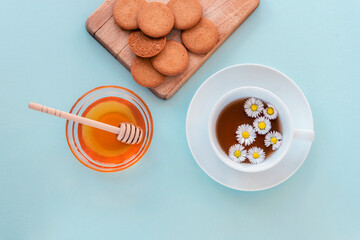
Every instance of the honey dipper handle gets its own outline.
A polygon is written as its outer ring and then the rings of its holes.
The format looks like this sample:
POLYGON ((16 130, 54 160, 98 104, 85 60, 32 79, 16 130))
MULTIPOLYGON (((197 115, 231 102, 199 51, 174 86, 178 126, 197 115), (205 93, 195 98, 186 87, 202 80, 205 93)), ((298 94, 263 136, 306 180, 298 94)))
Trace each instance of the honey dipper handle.
POLYGON ((76 115, 48 107, 35 103, 30 102, 32 103, 29 103, 29 108, 33 110, 42 112, 51 115, 66 119, 75 122, 92 127, 116 134, 119 134, 120 130, 118 127, 117 127, 93 120, 76 115))

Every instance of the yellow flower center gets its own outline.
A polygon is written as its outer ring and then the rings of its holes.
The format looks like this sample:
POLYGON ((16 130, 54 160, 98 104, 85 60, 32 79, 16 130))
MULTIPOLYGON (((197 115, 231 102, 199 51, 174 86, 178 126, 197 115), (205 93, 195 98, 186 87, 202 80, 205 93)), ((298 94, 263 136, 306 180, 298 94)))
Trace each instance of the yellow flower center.
POLYGON ((239 157, 241 156, 241 152, 238 150, 237 149, 234 153, 234 156, 238 158, 239 157))
POLYGON ((255 158, 255 159, 259 158, 259 154, 256 152, 254 153, 253 154, 253 158, 255 158))
POLYGON ((258 125, 258 126, 261 130, 265 129, 266 125, 264 122, 260 122, 258 125))
POLYGON ((252 111, 256 111, 258 107, 256 106, 258 105, 252 104, 250 108, 251 108, 252 111))
POLYGON ((270 141, 272 142, 270 143, 276 144, 277 143, 277 139, 274 137, 273 138, 272 137, 270 141))
POLYGON ((249 137, 249 133, 245 131, 242 133, 243 138, 247 139, 249 137))
POLYGON ((273 115, 274 113, 274 109, 270 107, 267 109, 267 113, 270 115, 273 115))

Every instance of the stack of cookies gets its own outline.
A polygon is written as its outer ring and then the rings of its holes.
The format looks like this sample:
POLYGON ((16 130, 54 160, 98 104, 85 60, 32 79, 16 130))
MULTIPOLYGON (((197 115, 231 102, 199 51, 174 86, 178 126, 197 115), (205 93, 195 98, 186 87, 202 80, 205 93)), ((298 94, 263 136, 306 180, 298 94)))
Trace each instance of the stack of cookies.
POLYGON ((128 43, 130 48, 137 57, 131 62, 131 73, 135 81, 142 86, 152 88, 160 85, 165 80, 166 76, 175 76, 184 72, 189 63, 189 56, 188 51, 199 54, 205 54, 215 47, 219 39, 219 34, 216 25, 211 21, 202 17, 202 7, 199 0, 170 0, 167 5, 159 2, 155 2, 147 3, 146 0, 117 0, 114 6, 113 13, 114 18, 119 27, 125 30, 132 30, 129 36, 128 43), (166 38, 173 28, 181 30, 181 43, 166 38))

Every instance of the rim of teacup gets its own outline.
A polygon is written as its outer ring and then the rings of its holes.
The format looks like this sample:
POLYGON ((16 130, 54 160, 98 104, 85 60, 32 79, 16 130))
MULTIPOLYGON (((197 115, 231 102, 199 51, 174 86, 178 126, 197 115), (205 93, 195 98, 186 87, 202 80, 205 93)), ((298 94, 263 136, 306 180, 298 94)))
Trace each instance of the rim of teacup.
POLYGON ((211 111, 208 126, 208 133, 210 142, 213 149, 220 160, 233 169, 243 172, 260 172, 265 171, 277 165, 285 156, 289 149, 293 139, 294 131, 293 123, 291 115, 285 103, 280 98, 270 91, 263 88, 251 86, 239 87, 228 92, 218 99, 211 111), (265 161, 259 164, 237 163, 230 160, 225 152, 221 148, 218 142, 216 134, 216 125, 218 117, 221 112, 227 105, 236 100, 244 98, 249 98, 252 97, 258 98, 266 103, 270 103, 276 107, 278 111, 281 124, 283 139, 281 147, 270 155, 265 161))

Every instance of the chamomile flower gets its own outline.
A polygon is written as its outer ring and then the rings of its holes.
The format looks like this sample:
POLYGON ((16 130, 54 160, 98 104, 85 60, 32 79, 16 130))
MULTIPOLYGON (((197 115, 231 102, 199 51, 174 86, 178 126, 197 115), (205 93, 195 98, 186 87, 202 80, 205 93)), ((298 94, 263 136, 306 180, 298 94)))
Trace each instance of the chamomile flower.
POLYGON ((279 132, 275 131, 270 131, 265 137, 265 138, 264 142, 266 147, 272 146, 272 150, 274 150, 274 151, 280 148, 282 141, 282 136, 279 132))
POLYGON ((229 149, 228 155, 230 159, 238 163, 245 161, 247 154, 247 152, 243 146, 239 144, 232 145, 229 149))
POLYGON ((264 161, 265 159, 265 153, 261 148, 257 147, 253 147, 248 150, 248 152, 247 157, 252 164, 258 164, 264 161))
POLYGON ((237 127, 236 135, 237 141, 241 144, 245 144, 243 145, 247 146, 251 144, 255 141, 256 135, 254 128, 251 125, 247 124, 243 124, 237 127))
POLYGON ((269 119, 272 120, 276 119, 278 116, 278 112, 274 106, 270 104, 267 105, 269 106, 265 109, 263 111, 264 116, 269 119))
POLYGON ((271 123, 268 119, 263 116, 254 120, 253 125, 255 129, 258 134, 263 135, 267 133, 268 133, 271 128, 271 123))
POLYGON ((264 105, 262 101, 256 98, 250 98, 245 102, 244 107, 246 114, 250 117, 255 118, 259 116, 263 110, 264 109, 264 105))

